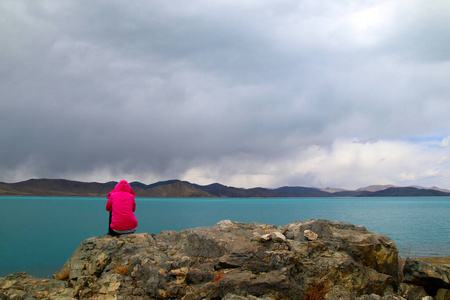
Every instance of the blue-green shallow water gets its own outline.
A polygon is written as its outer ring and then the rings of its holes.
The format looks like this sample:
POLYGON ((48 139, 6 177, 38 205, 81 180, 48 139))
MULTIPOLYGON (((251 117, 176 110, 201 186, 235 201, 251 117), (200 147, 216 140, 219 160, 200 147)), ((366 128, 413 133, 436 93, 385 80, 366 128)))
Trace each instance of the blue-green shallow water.
MULTIPOLYGON (((410 256, 450 256, 450 197, 384 197, 382 198, 297 198, 233 199, 163 199, 137 198, 137 209, 136 214, 139 224, 137 232, 159 233, 164 230, 179 230, 202 226, 211 226, 221 220, 228 219, 243 222, 260 222, 281 225, 295 221, 316 218, 345 221, 358 225, 363 225, 370 231, 387 235, 395 241, 402 256, 406 256, 410 248, 410 256)), ((44 278, 49 277, 60 269, 76 248, 86 238, 107 234, 108 214, 105 210, 106 198, 32 197, 0 197, 0 277, 14 272, 25 271, 29 274, 44 278)))

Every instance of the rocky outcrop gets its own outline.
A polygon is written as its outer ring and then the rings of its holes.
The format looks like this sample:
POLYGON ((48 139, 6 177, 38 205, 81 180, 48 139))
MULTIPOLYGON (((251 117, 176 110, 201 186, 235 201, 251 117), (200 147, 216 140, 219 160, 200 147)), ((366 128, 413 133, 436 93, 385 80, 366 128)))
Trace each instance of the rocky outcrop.
POLYGON ((12 274, 4 278, 0 278, 0 299, 53 299, 57 300, 61 299, 70 299, 74 294, 73 289, 69 287, 69 282, 55 279, 39 279, 28 275, 24 272, 12 274))
POLYGON ((450 289, 450 267, 442 266, 438 266, 425 263, 417 260, 407 259, 405 263, 404 270, 405 275, 403 281, 414 285, 423 286, 426 292, 431 295, 437 295, 440 289, 444 289, 439 294, 445 294, 449 297, 445 299, 450 299, 450 291, 443 291, 450 289))
MULTIPOLYGON (((0 299, 46 299, 145 299, 404 299, 401 294, 416 295, 420 293, 427 296, 427 292, 416 285, 424 283, 411 279, 400 285, 402 275, 399 264, 398 251, 393 241, 385 236, 369 232, 363 227, 341 222, 322 220, 305 220, 277 227, 269 224, 222 221, 211 227, 196 228, 180 231, 167 231, 160 234, 134 234, 115 237, 107 236, 90 238, 82 242, 56 277, 60 280, 47 280, 37 279, 22 273, 10 275, 0 280, 0 299), (35 291, 31 287, 40 287, 35 291)), ((436 292, 443 288, 440 283, 432 289, 436 292)))

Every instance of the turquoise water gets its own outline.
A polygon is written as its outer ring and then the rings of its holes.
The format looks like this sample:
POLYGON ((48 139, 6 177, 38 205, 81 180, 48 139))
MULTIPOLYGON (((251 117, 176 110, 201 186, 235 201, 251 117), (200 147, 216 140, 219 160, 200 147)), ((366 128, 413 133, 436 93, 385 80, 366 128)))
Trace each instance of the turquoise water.
MULTIPOLYGON (((137 208, 136 214, 139 224, 137 232, 159 233, 164 230, 179 230, 202 226, 211 226, 221 220, 228 219, 243 222, 260 222, 281 225, 295 221, 316 218, 345 221, 358 225, 363 225, 370 231, 387 235, 395 241, 403 258, 409 252, 410 256, 450 256, 450 197, 384 197, 382 198, 277 198, 251 199, 247 198, 215 199, 172 199, 136 198, 137 208)), ((0 197, 0 277, 14 272, 25 271, 29 274, 39 277, 46 278, 58 271, 82 241, 88 237, 106 235, 108 224, 108 214, 105 210, 106 198, 44 197, 0 197)))

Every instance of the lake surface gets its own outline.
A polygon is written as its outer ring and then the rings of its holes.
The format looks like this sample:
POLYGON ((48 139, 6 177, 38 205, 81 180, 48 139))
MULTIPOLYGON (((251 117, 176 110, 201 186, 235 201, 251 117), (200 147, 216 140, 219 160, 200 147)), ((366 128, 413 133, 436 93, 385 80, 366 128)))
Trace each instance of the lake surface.
MULTIPOLYGON (((450 197, 384 197, 382 198, 270 198, 258 199, 241 198, 197 199, 137 198, 136 216, 139 224, 137 232, 159 233, 165 230, 179 230, 203 226, 211 226, 222 220, 231 220, 243 222, 259 222, 282 225, 295 221, 317 218, 343 221, 365 226, 370 231, 386 235, 395 241, 402 257, 408 254, 414 257, 450 255, 450 197)), ((105 211, 106 198, 64 197, 0 197, 0 277, 16 272, 24 271, 31 275, 43 278, 49 278, 60 269, 82 241, 87 238, 107 234, 109 212, 105 211)))

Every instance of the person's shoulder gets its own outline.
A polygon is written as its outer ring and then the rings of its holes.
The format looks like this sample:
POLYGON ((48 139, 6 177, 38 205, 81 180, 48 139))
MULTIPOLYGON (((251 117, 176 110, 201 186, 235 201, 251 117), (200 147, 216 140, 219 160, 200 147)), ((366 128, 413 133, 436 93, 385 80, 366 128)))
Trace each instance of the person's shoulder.
POLYGON ((119 191, 117 192, 113 194, 112 193, 112 197, 116 196, 117 197, 121 197, 132 198, 136 197, 134 195, 128 192, 124 191, 119 191))

